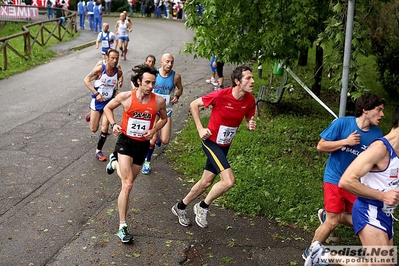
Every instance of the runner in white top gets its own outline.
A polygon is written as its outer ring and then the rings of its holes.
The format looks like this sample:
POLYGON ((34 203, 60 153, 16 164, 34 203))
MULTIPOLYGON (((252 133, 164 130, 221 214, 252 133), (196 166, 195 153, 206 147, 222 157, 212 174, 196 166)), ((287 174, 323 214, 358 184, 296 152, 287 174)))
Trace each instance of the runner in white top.
POLYGON ((100 48, 99 47, 100 41, 101 43, 103 59, 105 59, 105 55, 108 49, 111 48, 115 48, 115 43, 117 40, 116 36, 113 32, 109 31, 109 24, 104 22, 102 27, 103 29, 98 35, 96 41, 96 49, 100 48))
POLYGON ((132 30, 132 25, 130 21, 126 19, 126 15, 124 13, 120 13, 120 18, 116 23, 115 27, 115 31, 118 37, 118 47, 121 51, 121 57, 123 57, 125 61, 128 48, 129 36, 129 34, 132 30))

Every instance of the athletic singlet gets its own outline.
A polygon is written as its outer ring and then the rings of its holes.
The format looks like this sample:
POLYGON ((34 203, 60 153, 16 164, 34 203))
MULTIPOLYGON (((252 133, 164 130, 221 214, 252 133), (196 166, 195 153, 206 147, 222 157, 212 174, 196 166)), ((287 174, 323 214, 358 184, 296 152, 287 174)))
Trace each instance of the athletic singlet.
POLYGON ((253 95, 247 92, 242 100, 237 100, 232 93, 233 88, 229 87, 222 90, 218 90, 201 97, 205 107, 212 105, 212 109, 209 122, 207 127, 211 131, 212 135, 208 138, 212 141, 216 143, 220 146, 227 146, 231 145, 233 139, 244 117, 250 119, 255 113, 255 99, 253 95))
POLYGON ((158 73, 156 77, 156 80, 153 92, 159 95, 165 99, 166 103, 166 107, 171 109, 172 108, 172 104, 171 103, 170 98, 174 91, 175 87, 174 82, 175 72, 173 69, 168 77, 162 77, 158 71, 158 73))
MULTIPOLYGON (((399 158, 390 144, 387 139, 383 138, 379 138, 375 140, 381 140, 387 148, 390 155, 389 162, 387 168, 381 171, 371 171, 361 178, 360 177, 360 182, 369 187, 381 191, 389 191, 394 189, 399 188, 399 180, 398 176, 399 168, 399 158)), ((382 211, 389 214, 393 214, 397 206, 388 206, 384 203, 382 201, 369 199, 358 197, 358 199, 362 201, 380 208, 382 208, 382 211)))
POLYGON ((124 24, 122 20, 119 20, 118 33, 118 37, 127 37, 128 35, 128 31, 127 22, 125 19, 124 24))
MULTIPOLYGON (((102 74, 100 78, 95 80, 94 82, 94 86, 96 90, 97 91, 101 94, 105 102, 109 101, 113 97, 116 87, 118 83, 118 69, 116 66, 115 74, 112 76, 108 76, 106 72, 106 68, 104 64, 102 64, 102 70, 103 68, 102 74)), ((93 93, 92 96, 94 98, 96 97, 93 93)))
POLYGON ((100 38, 99 38, 102 42, 102 50, 106 50, 105 51, 109 48, 113 48, 114 40, 111 35, 111 32, 108 31, 106 35, 104 37, 104 32, 100 32, 100 38))
POLYGON ((128 137, 138 141, 146 141, 145 137, 143 137, 143 133, 144 133, 152 128, 156 117, 157 112, 156 105, 156 95, 151 92, 151 98, 149 102, 143 105, 137 98, 136 94, 137 90, 135 89, 131 91, 132 95, 131 104, 128 110, 123 112, 122 120, 121 123, 122 133, 128 137))

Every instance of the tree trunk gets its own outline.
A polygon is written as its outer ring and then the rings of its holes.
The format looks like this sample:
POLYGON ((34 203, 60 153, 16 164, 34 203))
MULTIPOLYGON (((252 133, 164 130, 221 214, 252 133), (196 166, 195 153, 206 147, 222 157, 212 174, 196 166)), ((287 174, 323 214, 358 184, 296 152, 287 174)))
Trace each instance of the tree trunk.
POLYGON ((298 66, 307 66, 308 62, 308 48, 304 48, 306 49, 301 50, 299 54, 298 62, 298 66))
POLYGON ((314 81, 314 83, 311 90, 315 95, 320 96, 321 90, 322 73, 323 67, 323 48, 322 48, 319 43, 316 47, 316 53, 314 81))

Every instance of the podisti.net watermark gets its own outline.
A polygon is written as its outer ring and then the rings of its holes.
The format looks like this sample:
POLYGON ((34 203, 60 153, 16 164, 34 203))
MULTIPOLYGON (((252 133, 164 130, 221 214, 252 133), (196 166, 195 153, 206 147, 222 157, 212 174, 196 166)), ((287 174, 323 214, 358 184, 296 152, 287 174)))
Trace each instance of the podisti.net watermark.
POLYGON ((398 262, 397 246, 324 246, 323 250, 318 263, 327 265, 330 264, 353 264, 353 265, 370 263, 383 264, 389 265, 390 264, 397 264, 398 262))

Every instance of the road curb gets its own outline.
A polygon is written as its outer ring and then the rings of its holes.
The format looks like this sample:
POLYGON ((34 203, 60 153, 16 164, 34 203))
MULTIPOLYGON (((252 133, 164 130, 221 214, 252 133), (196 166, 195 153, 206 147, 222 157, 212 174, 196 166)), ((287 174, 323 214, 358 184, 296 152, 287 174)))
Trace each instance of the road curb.
POLYGON ((74 46, 70 48, 70 50, 77 51, 91 46, 95 45, 96 41, 97 40, 95 40, 85 43, 74 46))

